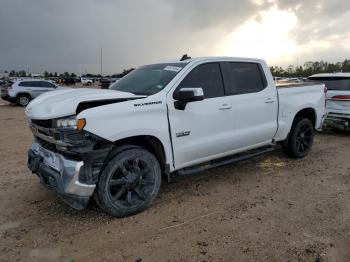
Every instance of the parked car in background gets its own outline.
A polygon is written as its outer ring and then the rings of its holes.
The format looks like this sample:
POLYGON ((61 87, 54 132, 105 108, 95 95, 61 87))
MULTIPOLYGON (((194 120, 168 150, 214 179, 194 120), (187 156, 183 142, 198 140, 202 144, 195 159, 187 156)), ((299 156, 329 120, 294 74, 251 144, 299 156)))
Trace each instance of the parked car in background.
POLYGON ((8 94, 7 88, 8 90, 8 86, 10 86, 13 82, 9 80, 1 80, 0 87, 1 97, 5 96, 4 97, 8 94))
POLYGON ((320 128, 325 112, 325 102, 324 85, 311 83, 277 88, 267 65, 264 61, 255 59, 211 57, 207 58, 190 59, 147 65, 133 71, 111 86, 109 90, 89 89, 74 89, 45 94, 31 102, 26 109, 26 114, 34 136, 34 142, 28 152, 28 166, 33 173, 37 174, 42 183, 58 193, 68 204, 77 209, 83 209, 93 196, 102 209, 113 216, 122 217, 143 211, 150 205, 158 193, 163 175, 170 180, 171 173, 184 175, 257 156, 271 151, 273 145, 280 145, 289 156, 296 158, 303 158, 310 152, 313 142, 314 130, 320 128))
POLYGON ((44 80, 38 80, 24 80, 16 81, 7 86, 1 89, 1 98, 5 100, 10 102, 15 103, 21 106, 27 106, 31 100, 35 98, 44 93, 63 88, 50 81, 44 80))
POLYGON ((325 84, 328 90, 327 95, 327 116, 324 122, 325 127, 343 130, 350 130, 350 73, 326 73, 322 74, 317 74, 313 75, 308 78, 310 80, 317 81, 321 82, 325 84))
POLYGON ((4 87, 10 84, 11 83, 13 82, 9 80, 0 80, 0 87, 4 87))
POLYGON ((88 85, 88 86, 93 84, 93 80, 91 79, 85 78, 81 78, 81 83, 84 85, 88 85))
POLYGON ((302 83, 304 80, 302 78, 298 78, 294 77, 296 78, 282 78, 278 79, 276 83, 278 84, 282 84, 297 83, 302 83))
POLYGON ((101 89, 109 89, 110 86, 120 80, 118 79, 120 78, 101 78, 100 81, 100 85, 101 89))

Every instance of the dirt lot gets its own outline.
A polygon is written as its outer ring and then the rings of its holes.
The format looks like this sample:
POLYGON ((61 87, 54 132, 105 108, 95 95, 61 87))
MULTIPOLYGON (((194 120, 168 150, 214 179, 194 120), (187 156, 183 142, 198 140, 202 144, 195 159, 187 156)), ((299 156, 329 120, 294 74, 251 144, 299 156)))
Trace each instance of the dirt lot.
POLYGON ((187 177, 176 177, 171 184, 163 183, 160 195, 150 209, 139 215, 123 219, 113 219, 99 211, 93 206, 85 211, 75 211, 64 204, 55 196, 38 183, 38 179, 26 169, 26 151, 31 143, 32 136, 26 124, 23 109, 0 101, 0 157, 2 166, 0 173, 0 261, 94 261, 98 260, 119 261, 350 261, 350 135, 346 134, 324 133, 317 135, 313 150, 307 158, 302 160, 290 160, 282 153, 278 151, 254 160, 247 161, 187 177))

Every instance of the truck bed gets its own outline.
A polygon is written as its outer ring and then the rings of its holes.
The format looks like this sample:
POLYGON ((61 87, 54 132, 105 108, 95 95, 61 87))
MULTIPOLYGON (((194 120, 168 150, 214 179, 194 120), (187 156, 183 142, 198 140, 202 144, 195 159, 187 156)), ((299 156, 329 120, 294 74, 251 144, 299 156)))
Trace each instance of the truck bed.
POLYGON ((295 87, 310 86, 318 85, 323 84, 319 82, 315 82, 311 81, 313 82, 309 82, 293 83, 286 83, 276 84, 276 87, 280 89, 281 88, 291 88, 295 87))
POLYGON ((306 82, 300 83, 278 85, 277 89, 279 100, 278 127, 278 131, 276 134, 275 139, 279 141, 283 140, 287 136, 292 124, 295 113, 299 111, 303 108, 312 108, 317 112, 316 125, 317 129, 321 127, 322 119, 325 112, 325 103, 324 84, 313 82, 306 82))

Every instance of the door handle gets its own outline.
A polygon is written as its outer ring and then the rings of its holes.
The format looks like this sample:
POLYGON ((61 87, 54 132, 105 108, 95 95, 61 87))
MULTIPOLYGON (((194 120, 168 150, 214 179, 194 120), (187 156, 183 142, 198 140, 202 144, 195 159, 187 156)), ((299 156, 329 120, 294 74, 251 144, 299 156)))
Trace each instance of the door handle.
POLYGON ((275 102, 276 101, 271 98, 267 98, 265 101, 266 104, 270 104, 275 102))
POLYGON ((219 109, 222 110, 228 110, 232 109, 232 106, 227 104, 224 104, 220 106, 219 109))

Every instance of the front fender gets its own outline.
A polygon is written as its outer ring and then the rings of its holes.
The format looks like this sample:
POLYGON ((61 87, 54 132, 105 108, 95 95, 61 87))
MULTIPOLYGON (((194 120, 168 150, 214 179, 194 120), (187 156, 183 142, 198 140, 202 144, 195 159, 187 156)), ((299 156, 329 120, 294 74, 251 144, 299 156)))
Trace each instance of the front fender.
POLYGON ((172 152, 167 113, 167 107, 165 101, 159 100, 153 96, 147 98, 128 101, 96 107, 82 111, 77 117, 86 119, 86 125, 84 129, 89 132, 101 137, 111 142, 115 142, 124 139, 137 136, 150 136, 155 137, 162 143, 166 156, 167 162, 172 168, 172 152))

